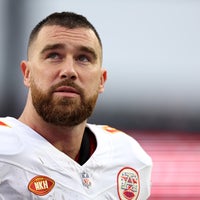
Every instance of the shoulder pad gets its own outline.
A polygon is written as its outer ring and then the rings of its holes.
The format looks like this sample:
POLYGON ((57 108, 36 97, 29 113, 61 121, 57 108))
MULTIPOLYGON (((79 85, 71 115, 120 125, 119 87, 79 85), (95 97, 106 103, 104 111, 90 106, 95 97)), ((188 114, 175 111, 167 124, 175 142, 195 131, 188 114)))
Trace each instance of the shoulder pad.
POLYGON ((16 154, 21 151, 23 147, 23 143, 22 141, 12 128, 7 128, 9 127, 3 128, 0 127, 0 155, 12 155, 16 154))
POLYGON ((104 125, 100 127, 102 128, 102 129, 110 133, 119 133, 119 132, 123 133, 123 132, 115 128, 111 127, 107 125, 104 125))
POLYGON ((114 134, 115 133, 122 133, 127 134, 122 131, 115 128, 111 127, 107 125, 101 125, 91 124, 87 124, 88 127, 94 130, 100 130, 105 132, 114 134))

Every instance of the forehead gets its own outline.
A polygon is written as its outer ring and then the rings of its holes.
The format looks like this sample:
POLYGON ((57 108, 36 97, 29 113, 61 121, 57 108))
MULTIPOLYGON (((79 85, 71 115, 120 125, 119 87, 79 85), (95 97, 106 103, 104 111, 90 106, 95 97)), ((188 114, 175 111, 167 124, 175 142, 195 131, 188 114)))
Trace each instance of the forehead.
POLYGON ((101 47, 97 38, 95 34, 91 29, 83 28, 76 28, 70 29, 65 27, 54 25, 52 26, 44 26, 40 31, 37 36, 37 38, 33 42, 30 48, 33 49, 34 47, 37 48, 44 46, 48 44, 55 43, 62 43, 68 45, 77 45, 88 46, 95 49, 97 52, 98 50, 101 56, 101 47))

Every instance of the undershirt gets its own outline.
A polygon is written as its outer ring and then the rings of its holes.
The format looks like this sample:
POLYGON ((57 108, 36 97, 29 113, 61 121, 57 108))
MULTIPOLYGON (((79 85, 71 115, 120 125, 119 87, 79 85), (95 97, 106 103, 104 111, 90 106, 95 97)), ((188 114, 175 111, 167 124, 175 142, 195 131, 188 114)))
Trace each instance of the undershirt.
POLYGON ((75 161, 79 163, 81 165, 83 165, 90 157, 94 152, 96 148, 96 139, 94 135, 90 130, 90 129, 86 127, 84 133, 82 141, 80 150, 78 154, 75 159, 75 161))

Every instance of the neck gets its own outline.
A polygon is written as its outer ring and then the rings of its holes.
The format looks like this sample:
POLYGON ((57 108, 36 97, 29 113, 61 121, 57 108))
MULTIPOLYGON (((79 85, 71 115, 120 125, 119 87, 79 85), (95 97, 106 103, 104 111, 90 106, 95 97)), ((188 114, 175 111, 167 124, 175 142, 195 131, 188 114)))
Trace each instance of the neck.
POLYGON ((18 120, 27 125, 35 131, 42 136, 49 142, 59 150, 61 151, 70 157, 75 160, 76 157, 79 152, 81 145, 82 140, 86 124, 86 121, 76 126, 71 127, 54 125, 46 122, 35 112, 37 111, 31 112, 33 113, 29 112, 25 109, 22 114, 19 118, 20 119, 18 120))

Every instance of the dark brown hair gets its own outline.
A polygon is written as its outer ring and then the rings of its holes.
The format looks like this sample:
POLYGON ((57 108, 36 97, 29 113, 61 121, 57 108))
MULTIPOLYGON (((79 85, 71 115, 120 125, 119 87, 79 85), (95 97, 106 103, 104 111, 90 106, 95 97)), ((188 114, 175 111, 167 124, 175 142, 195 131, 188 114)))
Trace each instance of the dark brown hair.
POLYGON ((30 47, 31 43, 35 40, 38 34, 42 27, 49 25, 57 25, 68 28, 72 29, 75 28, 87 28, 93 30, 98 40, 101 47, 102 49, 102 45, 101 40, 98 33, 92 24, 88 21, 86 17, 82 16, 82 15, 71 12, 62 12, 60 13, 56 12, 48 16, 36 25, 32 31, 29 38, 28 47, 30 47))

